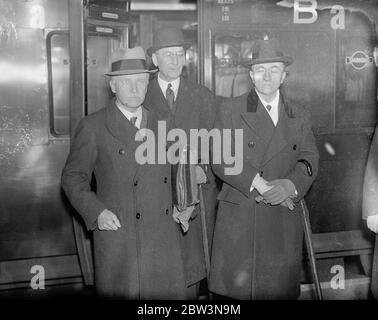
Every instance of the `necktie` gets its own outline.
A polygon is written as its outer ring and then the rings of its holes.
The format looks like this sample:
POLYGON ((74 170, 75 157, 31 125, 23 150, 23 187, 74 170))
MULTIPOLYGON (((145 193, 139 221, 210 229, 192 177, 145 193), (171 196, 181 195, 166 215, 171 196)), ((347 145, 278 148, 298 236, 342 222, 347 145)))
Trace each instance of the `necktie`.
POLYGON ((170 88, 172 87, 171 83, 169 83, 166 91, 166 98, 169 106, 171 110, 173 109, 174 99, 174 93, 172 89, 170 88))
POLYGON ((131 117, 129 120, 132 125, 135 126, 136 126, 136 123, 137 117, 131 117))
POLYGON ((267 105, 266 108, 268 111, 269 113, 272 107, 273 106, 267 105))

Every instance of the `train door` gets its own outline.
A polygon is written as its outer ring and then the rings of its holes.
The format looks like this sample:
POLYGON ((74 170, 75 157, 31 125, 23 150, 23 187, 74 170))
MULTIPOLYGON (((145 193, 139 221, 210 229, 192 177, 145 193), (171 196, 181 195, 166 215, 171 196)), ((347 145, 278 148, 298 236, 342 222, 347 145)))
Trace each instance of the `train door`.
POLYGON ((5 0, 0 2, 0 148, 0 289, 9 289, 23 287, 30 288, 31 280, 36 274, 43 276, 46 285, 57 283, 81 283, 81 274, 78 262, 72 227, 72 219, 62 195, 60 185, 60 176, 69 147, 68 118, 66 111, 69 105, 68 94, 69 83, 68 32, 68 1, 11 1, 5 0))
MULTIPOLYGON (((91 0, 84 6, 82 1, 72 1, 70 3, 70 34, 77 36, 69 39, 71 61, 70 68, 70 106, 69 110, 70 124, 70 133, 72 138, 76 127, 81 118, 107 106, 112 97, 109 85, 109 80, 103 75, 110 70, 112 53, 121 47, 128 47, 129 37, 129 22, 130 18, 128 12, 129 2, 117 0, 111 1, 103 1, 91 0)), ((86 231, 81 218, 72 207, 70 212, 73 217, 74 233, 82 273, 85 284, 90 285, 94 283, 94 277, 91 234, 86 231)), ((93 188, 95 188, 95 179, 93 179, 93 188)))
POLYGON ((110 95, 107 82, 103 74, 109 70, 111 53, 117 48, 128 44, 127 1, 105 1, 110 8, 103 8, 104 1, 90 1, 84 6, 84 1, 68 0, 54 0, 18 1, 5 0, 0 2, 0 191, 0 289, 30 288, 32 276, 45 280, 43 285, 68 284, 80 289, 83 283, 92 284, 93 278, 90 245, 78 219, 71 219, 76 214, 60 188, 61 173, 69 151, 71 134, 82 117, 107 105, 110 95))
MULTIPOLYGON (((365 7, 353 7, 353 2, 345 1, 343 7, 339 6, 337 10, 320 2, 316 12, 316 18, 310 23, 299 23, 294 18, 295 13, 293 2, 285 1, 204 0, 199 6, 200 54, 200 80, 218 95, 229 97, 238 96, 249 91, 252 86, 247 70, 243 66, 244 61, 251 59, 251 48, 255 41, 267 37, 275 37, 279 39, 284 52, 294 58, 294 62, 289 69, 289 74, 283 89, 289 98, 309 109, 312 116, 312 124, 320 154, 320 169, 319 174, 306 198, 310 213, 315 242, 315 249, 320 257, 346 256, 360 254, 364 256, 370 252, 373 245, 371 236, 364 232, 361 219, 362 184, 365 166, 371 138, 377 120, 376 116, 377 96, 376 67, 373 56, 377 32, 375 27, 378 16, 376 5, 369 1, 365 7), (344 12, 342 21, 338 20, 335 27, 335 13, 344 12)), ((312 15, 307 13, 303 18, 309 19, 312 15)))

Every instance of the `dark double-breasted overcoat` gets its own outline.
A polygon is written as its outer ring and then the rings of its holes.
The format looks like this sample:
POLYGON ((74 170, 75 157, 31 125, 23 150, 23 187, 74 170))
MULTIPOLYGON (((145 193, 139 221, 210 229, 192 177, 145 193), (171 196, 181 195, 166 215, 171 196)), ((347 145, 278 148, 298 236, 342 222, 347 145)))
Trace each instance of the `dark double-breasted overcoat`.
MULTIPOLYGON (((179 128, 185 131, 190 144, 190 129, 211 129, 214 122, 214 95, 206 88, 181 77, 178 91, 174 106, 174 111, 171 110, 160 87, 156 76, 149 84, 146 96, 145 103, 146 108, 157 111, 161 115, 165 115, 168 130, 179 128)), ((189 231, 183 235, 183 247, 185 252, 187 264, 187 273, 192 275, 188 282, 189 285, 197 282, 206 276, 202 238, 200 215, 194 212, 195 220, 191 220, 189 231)), ((203 185, 203 191, 205 201, 207 228, 210 247, 211 245, 215 219, 218 189, 215 182, 215 178, 210 168, 206 173, 209 182, 203 185)), ((199 211, 199 206, 194 210, 199 211)))
MULTIPOLYGON (((78 126, 62 176, 62 186, 70 201, 83 218, 88 229, 93 230, 95 270, 95 282, 98 294, 107 297, 134 299, 181 299, 192 298, 187 296, 187 278, 180 241, 180 230, 172 218, 172 211, 170 165, 148 164, 139 164, 135 158, 135 151, 141 142, 135 141, 136 128, 130 123, 114 103, 82 119, 78 126), (97 217, 105 209, 109 209, 118 216, 122 227, 115 231, 100 231, 97 227, 97 217), (92 173, 95 175, 97 187, 96 194, 91 190, 90 185, 92 173)), ((155 133, 158 117, 153 110, 147 113, 147 127, 155 133)))
POLYGON ((224 170, 226 166, 223 162, 213 166, 215 172, 224 182, 219 197, 219 207, 215 229, 211 263, 210 290, 218 294, 238 299, 292 299, 299 295, 299 285, 301 269, 303 232, 299 212, 299 204, 292 212, 280 205, 273 206, 255 202, 255 198, 258 194, 256 190, 250 191, 252 181, 258 172, 267 182, 276 179, 289 179, 294 183, 298 193, 297 201, 303 198, 317 174, 318 154, 310 124, 309 113, 302 108, 291 105, 280 96, 279 111, 279 118, 276 128, 253 88, 250 93, 225 101, 218 111, 214 127, 221 129, 241 129, 243 133, 242 147, 243 169, 239 175, 226 175, 224 170), (308 174, 306 164, 297 160, 305 160, 312 169, 312 177, 308 174))

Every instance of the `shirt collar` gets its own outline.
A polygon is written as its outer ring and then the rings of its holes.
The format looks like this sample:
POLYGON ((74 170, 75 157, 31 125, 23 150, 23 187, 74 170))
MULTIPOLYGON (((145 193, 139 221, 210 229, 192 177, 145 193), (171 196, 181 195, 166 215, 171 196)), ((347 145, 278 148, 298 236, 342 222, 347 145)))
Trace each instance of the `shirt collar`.
POLYGON ((278 107, 280 94, 279 90, 277 90, 276 95, 272 101, 270 102, 269 103, 264 100, 256 90, 256 94, 257 94, 261 102, 266 109, 267 104, 268 106, 269 104, 272 108, 273 109, 277 109, 278 107))
POLYGON ((124 115, 128 120, 133 117, 137 117, 137 122, 140 118, 141 119, 143 111, 142 110, 142 106, 139 106, 135 112, 134 113, 127 110, 126 110, 120 106, 117 100, 116 101, 115 103, 118 108, 124 115))
POLYGON ((158 82, 161 89, 164 95, 165 96, 167 88, 169 83, 172 85, 171 89, 172 89, 175 95, 176 98, 180 82, 180 77, 170 82, 168 82, 164 80, 160 77, 160 72, 158 75, 158 82))

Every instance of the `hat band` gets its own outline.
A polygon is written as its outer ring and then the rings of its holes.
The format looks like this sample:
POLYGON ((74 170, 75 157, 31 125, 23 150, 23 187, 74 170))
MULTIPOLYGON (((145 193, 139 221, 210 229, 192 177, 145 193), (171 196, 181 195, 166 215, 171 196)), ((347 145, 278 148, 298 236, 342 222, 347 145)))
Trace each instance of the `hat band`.
POLYGON ((111 68, 111 72, 117 71, 128 70, 141 70, 139 69, 147 70, 147 65, 145 60, 143 59, 122 59, 124 60, 119 60, 112 63, 111 68))
MULTIPOLYGON (((281 51, 277 51, 274 53, 269 53, 267 54, 263 52, 261 56, 261 58, 282 58, 284 56, 282 52, 281 51)), ((260 51, 253 53, 253 60, 258 59, 260 59, 260 51)))

